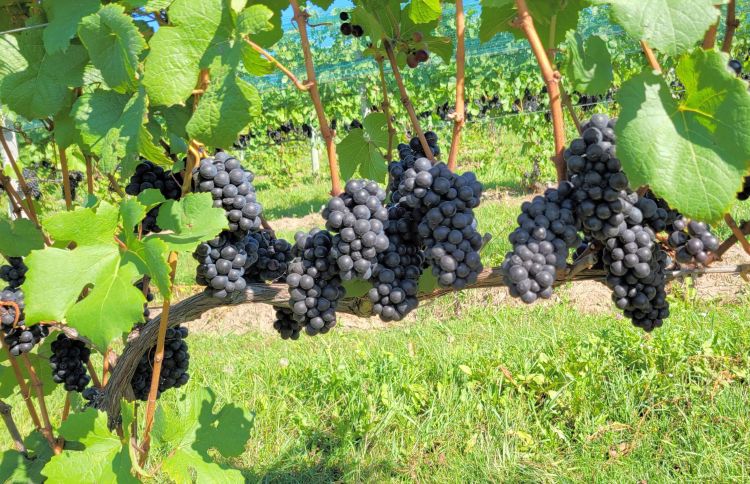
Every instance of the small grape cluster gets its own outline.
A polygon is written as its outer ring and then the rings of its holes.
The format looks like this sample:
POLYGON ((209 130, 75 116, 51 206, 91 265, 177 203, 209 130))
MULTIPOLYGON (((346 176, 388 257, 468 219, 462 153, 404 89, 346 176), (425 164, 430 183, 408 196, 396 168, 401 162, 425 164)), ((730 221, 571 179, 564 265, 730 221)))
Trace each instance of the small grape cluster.
POLYGON ((708 262, 709 254, 718 250, 720 244, 718 239, 711 231, 709 226, 703 222, 691 221, 681 216, 672 222, 668 239, 669 246, 675 250, 676 258, 677 262, 684 264, 700 264, 704 265, 708 262))
POLYGON ((82 392, 87 386, 91 379, 88 374, 87 367, 91 352, 82 341, 70 339, 64 334, 60 334, 57 338, 51 345, 52 354, 49 361, 52 372, 52 377, 55 383, 63 384, 66 391, 82 392))
POLYGON ((25 318, 24 311, 25 307, 23 291, 18 287, 12 287, 8 286, 0 294, 0 303, 7 303, 0 306, 0 329, 4 336, 4 342, 8 346, 11 356, 17 356, 30 352, 36 344, 49 334, 49 330, 47 326, 39 324, 28 327, 25 326, 25 318))
POLYGON ((287 308, 276 308, 276 319, 274 323, 274 329, 279 332, 282 339, 290 339, 295 340, 299 339, 301 332, 304 327, 302 323, 297 321, 293 311, 287 308))
MULTIPOLYGON (((165 391, 172 388, 178 388, 186 384, 189 379, 189 357, 188 346, 185 339, 188 335, 188 328, 180 326, 167 329, 161 370, 158 387, 157 398, 165 391)), ((156 347, 154 346, 142 356, 131 380, 131 384, 136 400, 147 401, 151 383, 156 347)))
POLYGON ((634 325, 648 331, 660 327, 669 314, 669 304, 666 298, 665 286, 666 282, 667 255, 656 242, 655 233, 649 228, 636 224, 630 225, 617 236, 607 239, 604 250, 603 261, 608 271, 607 285, 613 292, 612 298, 618 308, 622 310, 625 316, 631 319, 634 325))
POLYGON ((22 171, 23 176, 29 189, 31 197, 38 201, 41 199, 42 195, 37 174, 33 171, 25 167, 22 171))
POLYGON ((11 289, 17 289, 24 283, 26 274, 28 270, 21 257, 9 257, 8 259, 9 265, 0 266, 0 278, 8 283, 8 287, 11 289))
POLYGON ((389 245, 387 250, 378 255, 378 263, 373 271, 371 282, 374 286, 368 291, 368 296, 373 306, 373 313, 381 317, 382 321, 397 321, 402 319, 409 313, 418 307, 417 295, 420 276, 422 275, 425 259, 421 244, 415 236, 416 232, 416 221, 411 218, 411 212, 397 205, 393 205, 388 208, 389 219, 385 230, 389 240, 389 245))
POLYGON ((340 20, 343 22, 340 27, 340 31, 345 37, 350 35, 356 38, 360 38, 364 35, 364 31, 362 26, 350 22, 350 14, 347 12, 341 12, 339 15, 340 20))
POLYGON ((258 252, 248 255, 245 249, 247 242, 243 239, 237 240, 236 235, 225 230, 216 238, 198 245, 192 256, 199 262, 196 272, 196 282, 200 285, 206 286, 206 292, 219 299, 223 299, 235 292, 243 291, 246 287, 246 281, 244 277, 246 269, 257 261, 258 252))
POLYGON ((253 264, 248 264, 245 271, 244 278, 248 283, 255 283, 280 280, 287 272, 288 266, 292 259, 292 246, 288 241, 276 238, 270 230, 262 230, 256 233, 249 234, 245 241, 245 252, 248 256, 248 260, 255 260, 253 264))
POLYGON ((530 304, 541 298, 547 299, 551 297, 558 270, 565 268, 570 249, 579 247, 581 243, 579 235, 580 223, 575 214, 575 207, 572 197, 575 191, 571 182, 563 182, 556 188, 548 189, 544 194, 522 204, 522 212, 518 219, 519 227, 508 236, 514 250, 507 254, 502 267, 504 275, 512 296, 521 298, 524 303, 530 304))
MULTIPOLYGON (((178 173, 174 173, 170 170, 165 170, 161 167, 148 160, 143 159, 141 163, 137 166, 134 173, 131 177, 125 190, 128 195, 136 196, 142 193, 148 189, 158 189, 167 200, 178 200, 181 196, 182 175, 178 173)), ((141 224, 141 230, 142 234, 147 234, 153 232, 160 232, 162 229, 158 226, 157 221, 160 205, 149 210, 141 224)))
POLYGON ((334 258, 331 255, 335 238, 326 230, 314 229, 308 233, 300 232, 296 234, 293 252, 295 259, 289 266, 289 272, 286 279, 290 295, 290 307, 297 325, 290 326, 288 319, 280 319, 275 326, 286 331, 300 331, 302 327, 311 336, 321 333, 326 333, 337 324, 335 310, 338 302, 345 294, 334 258))
POLYGON ((389 242, 384 230, 384 225, 388 220, 388 212, 383 203, 386 197, 385 191, 376 183, 371 181, 354 179, 346 182, 344 194, 331 198, 322 213, 328 231, 337 232, 332 241, 331 256, 336 262, 342 280, 350 280, 355 278, 370 279, 374 265, 377 261, 377 255, 388 248, 389 242))
POLYGON ((401 194, 397 191, 406 170, 413 169, 416 159, 424 155, 419 155, 411 148, 410 144, 400 143, 397 148, 399 156, 399 160, 390 162, 388 167, 389 177, 389 182, 387 192, 392 203, 397 203, 401 194))
MULTIPOLYGON (((424 133, 424 137, 430 149, 435 157, 438 157, 440 155, 441 151, 438 144, 438 137, 436 133, 432 131, 428 131, 424 133)), ((409 146, 417 157, 425 157, 426 155, 423 148, 419 137, 412 137, 409 143, 409 146)))
MULTIPOLYGON (((81 171, 73 170, 69 172, 68 177, 70 185, 72 199, 76 199, 76 192, 79 185, 84 179, 84 175, 81 171)), ((64 197, 64 187, 63 189, 63 199, 64 197)))
MULTIPOLYGON (((429 59, 429 52, 423 48, 418 49, 410 49, 407 54, 406 61, 407 65, 412 69, 417 67, 421 63, 427 62, 429 59)), ((412 34, 412 41, 418 44, 423 41, 423 33, 417 31, 412 34)))
POLYGON ((611 237, 615 237, 627 226, 625 218, 630 215, 632 204, 625 200, 628 193, 628 179, 622 171, 620 160, 616 158, 614 144, 616 139, 614 131, 615 119, 609 119, 605 114, 595 114, 585 125, 582 137, 574 140, 564 154, 567 162, 569 180, 573 183, 576 190, 575 194, 577 215, 582 222, 583 230, 597 240, 604 241, 611 237))
POLYGON ((212 158, 201 159, 200 166, 195 169, 193 179, 196 191, 211 193, 214 201, 213 205, 217 208, 224 208, 229 222, 229 231, 243 236, 260 228, 261 220, 262 206, 257 202, 255 189, 252 183, 254 179, 253 173, 243 168, 239 161, 221 150, 212 158))
MULTIPOLYGON (((151 312, 150 311, 148 304, 154 300, 154 296, 151 290, 151 286, 148 286, 145 295, 146 301, 144 304, 144 310, 143 314, 145 321, 149 321, 151 312)), ((143 292, 143 288, 144 282, 142 278, 135 284, 136 288, 143 292)))

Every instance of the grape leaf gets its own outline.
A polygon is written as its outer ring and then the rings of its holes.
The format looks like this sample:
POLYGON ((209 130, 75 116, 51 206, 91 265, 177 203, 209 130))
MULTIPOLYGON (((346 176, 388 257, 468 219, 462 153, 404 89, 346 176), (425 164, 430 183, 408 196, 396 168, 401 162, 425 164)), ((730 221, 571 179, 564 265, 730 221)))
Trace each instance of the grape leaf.
POLYGON ((385 116, 381 113, 371 113, 365 118, 362 129, 352 129, 346 137, 337 146, 337 153, 339 160, 342 177, 346 180, 351 179, 356 175, 371 180, 384 183, 387 176, 387 163, 379 148, 387 147, 387 122, 385 116))
POLYGON ((174 0, 120 0, 120 3, 131 9, 142 9, 147 12, 156 12, 160 10, 167 9, 174 0))
POLYGON ((146 47, 146 43, 130 16, 126 15, 122 6, 114 4, 104 6, 97 12, 84 18, 81 22, 78 31, 80 39, 88 50, 93 64, 98 68, 109 87, 118 92, 134 91, 137 87, 136 73, 141 52, 146 47))
POLYGON ((167 168, 171 168, 172 162, 155 143, 144 124, 148 108, 148 100, 142 88, 131 96, 101 89, 83 95, 76 101, 73 110, 76 126, 81 132, 82 139, 92 152, 100 156, 100 167, 106 172, 112 172, 118 163, 122 163, 122 177, 128 177, 138 162, 138 154, 141 153, 154 163, 167 168))
POLYGON ((24 219, 19 219, 11 221, 0 219, 0 254, 6 257, 24 257, 29 254, 32 250, 37 250, 44 247, 44 240, 42 232, 30 220, 24 219))
POLYGON ((133 416, 128 405, 122 405, 123 427, 124 434, 122 440, 107 428, 107 414, 91 409, 81 413, 72 414, 61 426, 59 432, 68 442, 77 442, 83 450, 75 450, 66 447, 65 452, 53 457, 41 472, 51 482, 136 483, 140 482, 131 473, 132 464, 128 447, 128 428, 133 416))
POLYGON ((35 483, 39 482, 43 482, 44 478, 41 474, 43 468, 53 456, 52 450, 40 431, 34 431, 29 436, 24 439, 25 446, 29 453, 29 458, 14 450, 8 450, 0 455, 0 482, 10 482, 14 483, 31 482, 35 483))
POLYGON ((43 221, 43 227, 55 241, 66 245, 70 242, 75 242, 79 245, 111 245, 114 241, 113 237, 119 222, 118 208, 106 202, 102 202, 97 210, 90 208, 79 208, 73 211, 56 213, 43 221))
MULTIPOLYGON (((533 19, 535 27, 546 49, 554 48, 564 40, 567 31, 576 28, 580 11, 589 4, 589 0, 527 0, 528 9, 533 19)), ((482 0, 481 22, 479 36, 481 42, 487 42, 500 32, 512 32, 516 38, 525 38, 523 32, 511 24, 517 16, 516 4, 514 0, 482 0)))
POLYGON ((145 62, 144 84, 154 104, 165 105, 182 104, 191 94, 197 83, 200 69, 209 67, 215 54, 209 52, 212 45, 224 43, 230 37, 232 29, 232 12, 227 0, 175 0, 169 10, 170 22, 174 25, 160 28, 154 35, 150 42, 150 53, 145 62))
POLYGON ((702 38, 710 26, 716 22, 720 12, 714 6, 717 2, 713 0, 597 0, 597 3, 611 5, 611 16, 613 21, 621 25, 626 32, 634 38, 640 40, 646 40, 650 46, 670 55, 679 55, 693 48, 698 41, 702 38))
POLYGON ((239 133, 248 125, 252 118, 261 114, 261 100, 257 89, 246 81, 238 76, 238 69, 242 61, 243 45, 238 41, 224 59, 229 65, 220 64, 218 61, 211 67, 212 81, 186 127, 189 136, 211 146, 231 146, 236 140, 239 133))
POLYGON ((123 261, 132 262, 138 269, 141 274, 148 274, 152 281, 158 288, 162 296, 166 298, 171 297, 170 268, 168 264, 168 258, 169 248, 163 240, 156 239, 139 240, 132 236, 127 242, 128 251, 124 254, 123 261))
POLYGON ((84 68, 88 59, 85 47, 78 45, 71 45, 64 53, 48 54, 44 48, 41 29, 34 29, 23 32, 17 36, 4 36, 7 41, 3 49, 5 53, 14 43, 18 53, 11 56, 7 61, 5 57, 0 58, 0 64, 4 65, 3 70, 14 69, 12 72, 0 79, 0 102, 4 103, 13 111, 29 119, 42 118, 55 114, 69 101, 70 95, 69 87, 77 87, 82 85, 84 68), (19 54, 24 58, 24 65, 20 70, 18 64, 19 54))
POLYGON ((710 222, 718 220, 730 208, 750 166, 750 98, 746 84, 727 71, 728 56, 714 51, 705 51, 699 48, 691 54, 683 56, 675 72, 685 87, 684 99, 675 100, 664 78, 648 70, 624 83, 616 98, 623 108, 616 128, 618 142, 617 151, 632 186, 649 185, 654 192, 687 217, 710 222))
POLYGON ((4 77, 15 72, 21 71, 27 68, 28 64, 18 47, 17 39, 14 35, 8 34, 0 35, 0 78, 4 77))
POLYGON ((137 200, 149 210, 154 207, 163 203, 167 200, 166 199, 159 189, 151 188, 142 192, 137 196, 137 200))
MULTIPOLYGON (((27 357, 34 368, 38 377, 42 383, 42 390, 44 395, 50 395, 57 388, 57 384, 52 380, 52 372, 50 371, 49 360, 51 353, 50 345, 54 338, 47 338, 38 348, 37 352, 27 354, 27 357)), ((7 362, 8 352, 4 350, 0 352, 0 398, 8 398, 15 394, 19 391, 18 383, 9 361, 7 362)), ((22 377, 29 382, 30 375, 25 366, 19 362, 18 364, 22 377)))
POLYGON ((43 0, 43 6, 48 16, 48 24, 43 33, 43 41, 47 52, 53 54, 66 51, 70 45, 70 39, 75 36, 78 25, 82 18, 97 11, 100 6, 99 0, 43 0))
POLYGON ((412 0, 409 5, 408 10, 409 16, 412 21, 417 24, 426 23, 439 19, 442 11, 439 0, 412 0))
MULTIPOLYGON (((120 215, 123 221, 124 233, 126 237, 131 237, 134 231, 134 228, 141 223, 146 214, 148 207, 141 203, 139 199, 126 199, 121 202, 120 207, 120 215)), ((164 200, 163 196, 158 189, 147 189, 155 192, 164 200)))
POLYGON ((244 480, 240 471, 231 468, 224 464, 215 463, 208 450, 214 449, 225 458, 238 456, 243 452, 250 435, 253 422, 252 416, 245 410, 230 404, 226 405, 217 413, 212 412, 216 401, 215 395, 207 388, 185 394, 176 404, 176 408, 167 409, 163 403, 158 407, 153 432, 154 442, 162 449, 168 450, 168 455, 162 463, 162 469, 176 482, 240 482, 244 480))
POLYGON ((163 240, 171 250, 179 251, 192 250, 198 243, 213 239, 223 230, 227 229, 228 223, 223 209, 213 207, 211 193, 190 193, 179 201, 169 200, 160 207, 157 223, 163 230, 173 232, 169 233, 152 234, 145 239, 156 238, 163 240))
POLYGON ((606 42, 600 36, 591 36, 586 39, 585 44, 583 38, 580 34, 570 30, 566 37, 567 48, 566 65, 567 78, 571 83, 574 90, 593 95, 602 94, 608 90, 614 79, 611 58, 606 42))

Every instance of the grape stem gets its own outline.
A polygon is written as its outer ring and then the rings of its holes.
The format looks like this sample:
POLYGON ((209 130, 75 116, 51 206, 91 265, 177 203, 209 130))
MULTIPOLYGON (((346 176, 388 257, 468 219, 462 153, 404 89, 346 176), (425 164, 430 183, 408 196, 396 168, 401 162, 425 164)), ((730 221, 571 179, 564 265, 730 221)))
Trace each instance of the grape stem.
POLYGON ((9 198, 10 203, 16 218, 21 218, 26 211, 26 207, 22 203, 19 195, 13 187, 10 178, 0 172, 0 181, 9 198))
POLYGON ((72 192, 70 183, 68 166, 67 162, 67 158, 66 149, 61 146, 59 148, 60 160, 62 172, 64 195, 65 196, 66 208, 68 211, 72 210, 72 192))
POLYGON ((30 390, 22 374, 16 358, 11 356, 3 338, 0 338, 0 344, 5 351, 8 352, 8 358, 15 376, 22 396, 27 407, 28 411, 36 430, 41 430, 41 424, 40 420, 30 396, 30 390))
POLYGON ((54 439, 52 427, 49 417, 43 390, 43 385, 37 374, 35 369, 26 354, 22 354, 19 358, 24 365, 31 381, 31 387, 36 394, 42 419, 43 425, 41 431, 50 444, 55 455, 59 455, 62 451, 62 446, 54 439))
POLYGON ((649 45, 645 40, 641 40, 640 43, 643 52, 647 59, 652 69, 660 74, 663 72, 659 64, 653 51, 649 45))
POLYGON ((28 458, 28 453, 25 445, 24 445, 22 437, 17 427, 12 415, 12 407, 8 404, 1 400, 0 401, 0 414, 14 443, 16 450, 28 458))
MULTIPOLYGON (((721 14, 715 23, 710 26, 705 35, 703 40, 702 47, 707 50, 712 49, 715 47, 719 24, 721 20, 721 14)), ((720 6, 716 6, 716 8, 720 10, 720 6)))
POLYGON ((93 169, 93 167, 91 155, 85 153, 84 156, 86 167, 87 191, 89 195, 93 196, 94 194, 93 169))
POLYGON ((556 168, 558 181, 566 180, 566 167, 563 155, 565 148, 565 133, 559 82, 561 74, 554 70, 537 31, 525 0, 516 0, 518 16, 513 23, 524 32, 540 67, 541 73, 548 92, 552 117, 555 148, 554 160, 556 168))
POLYGON ((735 32, 740 24, 739 20, 736 17, 736 0, 730 0, 727 6, 726 31, 721 50, 726 53, 730 53, 735 32))
POLYGON ((22 173, 4 136, 0 135, 0 143, 1 143, 9 161, 15 173, 22 191, 24 193, 26 202, 26 209, 28 217, 39 227, 39 221, 32 200, 32 193, 22 173))
POLYGON ((289 78, 291 82, 295 85, 295 87, 301 91, 308 91, 311 87, 309 83, 303 83, 287 68, 267 51, 251 40, 250 40, 246 34, 243 39, 251 48, 264 57, 289 78))
POLYGON ((309 86, 308 92, 313 102, 320 127, 321 134, 325 142, 332 184, 331 195, 336 196, 342 193, 338 162, 334 138, 334 134, 329 125, 325 113, 318 88, 316 75, 312 57, 311 49, 307 33, 307 25, 308 15, 300 9, 299 5, 297 0, 290 0, 294 13, 293 17, 296 22, 300 36, 300 40, 304 57, 307 79, 305 84, 309 86))
MULTIPOLYGON (((163 303, 158 331, 151 383, 149 391, 146 409, 145 422, 141 443, 140 465, 144 466, 146 462, 150 448, 151 438, 151 431, 153 427, 155 410, 164 354, 164 349, 170 309, 170 297, 165 297, 163 303)), ((170 252, 168 263, 171 269, 170 276, 170 286, 173 287, 177 264, 177 252, 170 252)))
POLYGON ((115 178, 112 174, 107 174, 108 182, 109 180, 110 184, 116 193, 120 196, 124 198, 126 195, 115 178))
POLYGON ((562 101, 574 123, 579 134, 582 134, 581 123, 575 111, 570 97, 565 90, 561 86, 560 91, 561 91, 562 101))
POLYGON ((463 4, 463 0, 456 0, 456 17, 455 21, 456 25, 457 40, 456 59, 456 96, 453 131, 448 160, 448 168, 455 172, 460 143, 461 131, 465 123, 465 18, 463 4))
POLYGON ((419 140, 426 157, 434 163, 435 159, 434 155, 426 140, 424 133, 417 118, 415 110, 407 91, 394 54, 393 48, 388 40, 384 40, 384 46, 398 87, 400 92, 402 105, 406 109, 413 127, 419 140))
POLYGON ((746 253, 750 255, 750 243, 747 239, 744 233, 738 226, 731 215, 727 213, 724 217, 726 223, 732 231, 733 235, 740 243, 743 249, 746 253))
POLYGON ((381 89, 383 96, 383 100, 381 106, 387 122, 388 136, 388 147, 386 155, 386 159, 389 163, 393 158, 393 144, 396 133, 391 116, 390 109, 391 105, 390 104, 387 85, 385 77, 384 66, 384 60, 382 56, 378 56, 377 60, 379 71, 381 85, 381 89))
MULTIPOLYGON (((138 333, 128 340, 108 383, 103 390, 104 393, 100 409, 108 412, 110 428, 115 428, 118 422, 121 398, 131 389, 130 381, 143 354, 151 349, 157 339, 164 317, 158 315, 141 328, 138 333)), ((287 284, 250 284, 244 293, 236 293, 224 300, 216 299, 205 293, 194 295, 172 306, 166 318, 168 327, 172 327, 195 320, 208 310, 223 306, 264 303, 280 307, 288 307, 289 297, 287 284)), ((556 285, 562 285, 568 282, 590 280, 605 282, 608 271, 588 268, 592 263, 591 257, 585 257, 568 268, 559 271, 556 285)), ((691 267, 667 272, 667 278, 671 279, 708 274, 741 274, 750 272, 750 264, 709 267, 691 267)), ((486 268, 479 276, 477 282, 465 289, 501 287, 506 286, 502 267, 486 268)), ((338 303, 337 312, 353 314, 361 316, 371 316, 366 311, 370 299, 366 296, 362 298, 344 298, 338 303)), ((424 292, 417 295, 420 302, 456 293, 450 289, 438 289, 430 292, 424 292)))

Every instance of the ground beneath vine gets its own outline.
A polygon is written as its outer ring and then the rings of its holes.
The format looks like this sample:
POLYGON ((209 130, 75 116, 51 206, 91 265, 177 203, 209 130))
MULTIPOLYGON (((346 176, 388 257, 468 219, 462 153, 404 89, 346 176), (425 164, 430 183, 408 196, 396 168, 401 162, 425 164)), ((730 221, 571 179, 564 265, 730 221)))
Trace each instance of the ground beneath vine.
MULTIPOLYGON (((204 333, 241 334, 252 331, 273 332, 274 308, 266 304, 250 304, 239 306, 217 308, 207 312, 199 319, 189 323, 191 330, 204 333)), ((740 276, 726 274, 709 274, 696 279, 692 286, 684 281, 672 281, 671 294, 681 297, 730 303, 735 302, 745 295, 750 287, 740 276)), ((603 283, 592 281, 581 281, 558 288, 552 299, 536 304, 551 305, 567 302, 576 311, 588 314, 618 313, 611 300, 611 292, 603 283)), ((468 290, 459 296, 447 295, 439 300, 430 300, 420 305, 421 311, 429 310, 432 317, 441 320, 459 316, 463 308, 475 305, 497 305, 524 306, 521 302, 511 297, 506 288, 468 290)), ((414 313, 402 321, 386 323, 377 318, 362 318, 347 314, 339 314, 339 330, 359 331, 384 329, 396 326, 413 324, 417 317, 414 313)), ((322 224, 319 213, 297 218, 282 218, 270 222, 275 230, 286 234, 301 230, 306 231, 322 224)), ((717 265, 750 263, 750 257, 736 244, 717 265)), ((486 194, 485 199, 511 205, 530 199, 533 195, 518 197, 505 192, 497 191, 486 194)), ((196 287, 192 289, 183 288, 180 297, 186 297, 201 289, 196 287)))

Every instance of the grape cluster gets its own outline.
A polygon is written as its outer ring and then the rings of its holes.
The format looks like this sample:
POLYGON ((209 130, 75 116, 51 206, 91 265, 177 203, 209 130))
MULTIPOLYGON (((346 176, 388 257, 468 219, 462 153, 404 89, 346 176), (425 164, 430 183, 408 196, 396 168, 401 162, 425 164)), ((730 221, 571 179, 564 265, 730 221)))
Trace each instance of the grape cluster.
MULTIPOLYGON (((76 199, 76 192, 77 188, 84 178, 84 174, 81 171, 73 170, 69 172, 68 177, 70 185, 72 199, 76 199)), ((64 197, 64 187, 63 189, 63 199, 64 197)))
POLYGON ((373 312, 379 316, 385 321, 399 321, 418 306, 417 296, 419 281, 425 261, 424 253, 420 242, 416 237, 416 222, 411 216, 411 212, 397 205, 388 208, 389 219, 385 229, 389 242, 388 249, 378 255, 378 263, 373 271, 371 280, 373 287, 368 291, 368 296, 373 306, 373 312))
POLYGON ((513 251, 507 254, 502 267, 504 275, 512 296, 521 298, 523 302, 530 304, 541 298, 547 299, 551 297, 558 270, 565 268, 570 249, 580 247, 581 241, 579 236, 580 222, 576 217, 573 197, 575 190, 571 182, 563 182, 556 188, 548 189, 544 194, 522 204, 522 212, 518 219, 518 228, 510 234, 509 240, 513 246, 513 251))
POLYGON ((193 179, 196 191, 211 193, 214 201, 213 206, 219 208, 224 208, 229 222, 229 231, 237 233, 243 236, 261 227, 261 218, 262 206, 257 202, 255 189, 252 183, 254 178, 253 173, 243 168, 238 160, 223 152, 218 152, 214 157, 201 160, 200 166, 194 170, 193 179))
MULTIPOLYGON (((145 321, 149 321, 150 317, 150 310, 148 304, 154 300, 154 296, 151 290, 151 286, 148 286, 145 296, 146 300, 144 304, 144 310, 143 314, 145 321)), ((143 293, 143 285, 144 283, 142 278, 134 285, 143 293)))
POLYGON ((192 256, 200 263, 197 268, 196 283, 206 286, 206 291, 216 298, 223 299, 235 292, 243 291, 246 287, 246 281, 244 277, 246 269, 257 261, 257 252, 248 255, 245 249, 246 243, 244 239, 237 240, 236 235, 225 230, 216 238, 198 245, 192 256))
POLYGON ((290 339, 295 340, 299 339, 301 332, 304 327, 302 323, 297 321, 293 311, 287 308, 276 308, 276 319, 274 323, 274 329, 279 332, 282 339, 290 339))
POLYGON ((15 288, 6 287, 0 294, 0 302, 9 303, 15 303, 18 308, 18 315, 15 307, 10 305, 0 305, 0 329, 4 335, 4 341, 8 347, 11 355, 14 356, 30 352, 36 344, 49 334, 49 329, 45 326, 38 324, 27 328, 24 323, 25 319, 23 312, 25 307, 23 293, 20 288, 15 288))
POLYGON ((288 319, 281 319, 274 325, 286 331, 298 331, 303 327, 309 336, 326 333, 336 325, 336 304, 345 295, 336 261, 331 255, 334 244, 334 238, 328 231, 314 229, 308 233, 300 232, 296 234, 294 250, 295 259, 289 266, 289 272, 286 278, 290 295, 290 306, 294 319, 299 325, 290 326, 288 319))
POLYGON ((273 281, 281 279, 287 272, 288 266, 292 259, 292 245, 284 239, 277 239, 269 230, 262 230, 256 233, 249 234, 245 241, 245 252, 250 260, 256 260, 246 268, 244 278, 249 283, 273 281))
POLYGON ((354 24, 348 20, 350 20, 350 14, 347 12, 341 12, 339 15, 340 20, 343 22, 340 27, 341 33, 345 36, 351 35, 356 38, 362 37, 364 34, 363 28, 359 25, 354 24))
MULTIPOLYGON (((441 152, 438 143, 438 138, 437 134, 432 131, 428 131, 424 133, 425 139, 430 149, 435 157, 439 156, 441 152)), ((417 157, 424 157, 427 155, 424 151, 419 137, 412 137, 409 143, 409 146, 413 151, 417 157)))
POLYGON ((388 167, 389 177, 389 183, 387 189, 391 203, 397 203, 400 197, 400 193, 398 192, 398 188, 406 171, 413 168, 417 158, 423 156, 417 154, 410 145, 401 143, 397 148, 399 156, 399 160, 390 162, 388 167))
POLYGON ((384 232, 384 225, 388 220, 388 212, 383 203, 387 195, 377 183, 365 180, 351 180, 346 183, 344 194, 331 198, 321 214, 326 221, 326 229, 337 234, 332 239, 331 256, 336 262, 342 280, 350 280, 354 278, 367 279, 371 278, 373 266, 377 261, 377 255, 388 249, 389 241, 384 232))
POLYGON ((27 168, 22 169, 22 174, 27 185, 29 189, 31 197, 38 201, 41 199, 42 195, 37 174, 33 171, 27 168))
POLYGON ((8 259, 9 265, 0 266, 0 278, 8 283, 8 287, 11 289, 19 288, 25 281, 25 276, 28 270, 21 257, 9 257, 8 259))
POLYGON ((681 216, 672 222, 668 239, 669 246, 675 250, 676 258, 677 262, 684 264, 706 264, 710 253, 718 250, 720 244, 718 238, 712 234, 709 226, 705 223, 685 219, 681 216))
POLYGON ((633 204, 627 200, 628 180, 622 169, 620 161, 616 158, 614 144, 616 140, 614 130, 615 119, 609 119, 605 114, 595 114, 585 126, 582 137, 574 140, 565 152, 568 169, 568 176, 575 188, 576 210, 584 231, 597 240, 602 241, 616 236, 627 227, 625 218, 630 216, 633 204))
POLYGON ((91 379, 87 371, 87 365, 90 355, 90 349, 81 341, 70 339, 64 334, 60 334, 57 338, 51 345, 52 354, 49 361, 52 372, 52 377, 55 383, 63 384, 66 391, 82 392, 87 386, 91 379))
MULTIPOLYGON (((148 189, 158 189, 167 200, 178 200, 181 196, 182 176, 178 173, 173 173, 169 170, 165 170, 161 167, 148 160, 143 160, 136 168, 134 173, 131 177, 125 190, 128 195, 136 196, 148 189)), ((161 228, 158 226, 157 221, 160 206, 156 206, 148 211, 141 224, 141 230, 144 235, 153 232, 160 232, 161 228)))
POLYGON ((607 284, 613 292, 613 300, 618 308, 624 311, 625 316, 631 319, 634 325, 648 331, 660 326, 669 314, 669 304, 666 298, 665 286, 666 282, 667 255, 656 242, 655 235, 651 229, 638 224, 630 225, 617 236, 606 240, 603 256, 603 261, 608 271, 607 284))
MULTIPOLYGON (((177 327, 167 329, 161 370, 158 387, 157 398, 165 391, 172 388, 178 388, 186 384, 189 379, 189 357, 188 346, 184 339, 189 335, 186 327, 177 326, 177 327)), ((131 384, 136 400, 147 401, 151 383, 156 347, 154 346, 142 356, 131 380, 131 384)))

